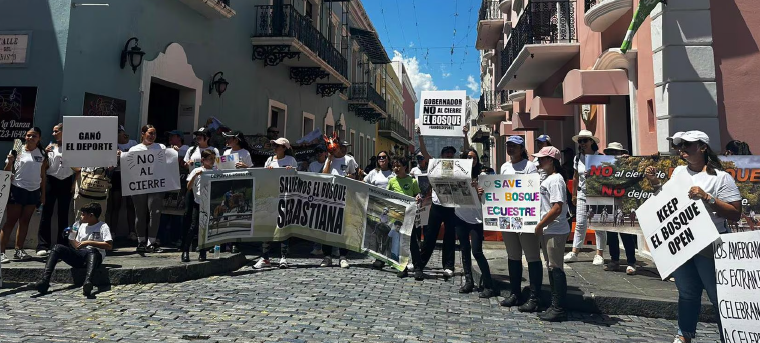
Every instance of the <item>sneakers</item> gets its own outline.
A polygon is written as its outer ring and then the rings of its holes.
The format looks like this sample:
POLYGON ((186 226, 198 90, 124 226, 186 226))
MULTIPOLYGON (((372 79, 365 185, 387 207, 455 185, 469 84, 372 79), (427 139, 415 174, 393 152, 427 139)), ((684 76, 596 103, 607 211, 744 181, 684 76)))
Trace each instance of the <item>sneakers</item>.
POLYGON ((411 271, 415 270, 414 265, 410 262, 408 262, 406 268, 408 268, 409 270, 413 270, 411 271))
POLYGON ((49 256, 49 251, 47 250, 40 250, 36 252, 36 256, 39 257, 45 257, 49 256))
POLYGON ((604 258, 600 255, 595 255, 592 263, 593 265, 598 266, 604 265, 604 258))
POLYGON ((289 268, 288 262, 287 262, 286 258, 282 257, 279 262, 279 268, 281 269, 285 269, 289 268))
POLYGON ((322 250, 320 249, 314 248, 310 253, 311 255, 320 256, 324 254, 322 250))
POLYGON ((611 261, 605 265, 604 270, 607 271, 613 271, 613 272, 618 270, 620 265, 619 262, 620 261, 611 261))
POLYGON ((327 267, 332 266, 332 258, 329 256, 325 256, 320 265, 320 267, 327 267))
POLYGON ((578 258, 577 253, 571 251, 564 256, 564 262, 566 263, 570 262, 574 262, 578 261, 578 258))
POLYGON ((28 255, 24 249, 17 249, 16 251, 15 249, 14 259, 19 260, 26 260, 31 259, 31 256, 28 255))
POLYGON ((633 266, 629 265, 626 269, 626 274, 629 275, 634 275, 636 274, 636 270, 635 266, 633 266))
POLYGON ((443 274, 445 278, 450 278, 454 276, 454 271, 450 269, 444 269, 443 274))
POLYGON ((1 253, 0 256, 0 263, 7 264, 5 263, 10 263, 11 261, 6 255, 5 253, 1 253))
POLYGON ((259 269, 272 267, 269 259, 267 259, 262 258, 252 267, 255 269, 259 269))
POLYGON ((687 342, 685 338, 681 336, 676 336, 673 342, 674 343, 685 343, 687 342))
POLYGON ((346 269, 344 268, 349 268, 350 265, 346 258, 347 257, 340 257, 340 267, 346 269))

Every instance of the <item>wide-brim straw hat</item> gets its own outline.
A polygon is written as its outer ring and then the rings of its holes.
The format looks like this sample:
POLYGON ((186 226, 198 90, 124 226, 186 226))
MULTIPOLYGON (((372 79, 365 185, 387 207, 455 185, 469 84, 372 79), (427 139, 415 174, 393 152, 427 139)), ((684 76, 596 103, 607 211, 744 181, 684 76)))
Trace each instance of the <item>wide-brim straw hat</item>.
POLYGON ((622 144, 618 142, 612 142, 608 144, 608 146, 603 150, 605 155, 609 155, 611 151, 621 151, 625 154, 629 154, 628 150, 624 148, 622 144))
POLYGON ((578 135, 572 137, 572 140, 577 143, 580 138, 589 138, 593 140, 598 144, 600 141, 600 139, 594 136, 593 133, 588 130, 581 130, 578 135))

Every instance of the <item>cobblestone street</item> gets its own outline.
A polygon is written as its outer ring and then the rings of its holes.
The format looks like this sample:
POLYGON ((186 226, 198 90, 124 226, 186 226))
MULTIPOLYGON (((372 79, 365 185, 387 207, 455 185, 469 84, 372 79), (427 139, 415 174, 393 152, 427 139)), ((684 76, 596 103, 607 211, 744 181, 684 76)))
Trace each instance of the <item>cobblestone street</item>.
MULTIPOLYGON (((96 295, 97 299, 89 300, 82 297, 80 289, 59 284, 52 286, 53 293, 39 297, 32 291, 3 290, 1 315, 0 342, 88 342, 109 341, 134 342, 156 341, 167 342, 444 342, 571 342, 671 342, 676 329, 674 321, 628 316, 609 316, 571 312, 570 321, 563 323, 542 323, 534 315, 500 307, 497 298, 482 301, 476 294, 462 295, 457 293, 459 279, 444 281, 438 269, 431 270, 423 283, 410 278, 400 279, 387 268, 383 272, 370 269, 371 259, 353 260, 351 269, 318 268, 319 258, 292 259, 292 269, 255 271, 246 267, 232 274, 182 283, 119 285, 96 295)), ((718 341, 716 324, 699 324, 699 342, 718 341)), ((436 267, 440 260, 436 255, 430 263, 436 267)))

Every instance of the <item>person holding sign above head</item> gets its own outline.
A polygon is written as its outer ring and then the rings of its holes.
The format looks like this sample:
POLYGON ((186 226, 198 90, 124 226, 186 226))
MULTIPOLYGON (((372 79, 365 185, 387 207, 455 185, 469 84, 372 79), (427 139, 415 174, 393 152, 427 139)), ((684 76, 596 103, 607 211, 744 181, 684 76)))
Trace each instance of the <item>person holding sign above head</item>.
MULTIPOLYGON (((585 185, 586 181, 586 161, 585 159, 587 155, 598 155, 598 144, 600 140, 587 130, 581 130, 578 135, 571 137, 573 141, 579 144, 579 155, 575 157, 574 164, 574 168, 572 200, 576 207, 576 225, 572 251, 564 256, 564 262, 573 262, 578 261, 578 253, 585 239, 589 221, 588 214, 588 207, 586 203, 585 185)), ((604 264, 603 252, 606 241, 606 232, 595 230, 595 234, 597 253, 594 257, 593 264, 600 266, 604 264)))
MULTIPOLYGON (((141 194, 132 196, 135 207, 135 212, 136 216, 135 225, 138 238, 138 245, 136 249, 137 253, 154 252, 163 252, 156 242, 164 196, 163 192, 156 193, 141 194)), ((147 124, 142 127, 141 132, 142 134, 140 143, 130 148, 129 152, 155 150, 165 150, 166 148, 163 144, 155 143, 157 133, 153 125, 147 124)))
MULTIPOLYGON (((539 308, 539 299, 542 285, 543 271, 540 256, 540 245, 538 236, 531 233, 502 232, 503 239, 508 255, 508 268, 511 292, 499 305, 507 307, 518 306, 519 312, 536 312, 539 308), (522 304, 520 299, 522 292, 521 282, 523 273, 522 258, 524 253, 528 266, 530 296, 528 300, 522 304)), ((527 150, 524 144, 524 139, 520 136, 510 136, 507 140, 507 153, 509 160, 500 167, 500 175, 533 174, 537 173, 538 158, 534 163, 528 160, 527 150)))
POLYGON ((39 227, 37 250, 36 256, 40 257, 46 257, 50 249, 58 243, 62 230, 68 226, 69 214, 69 209, 72 198, 73 190, 74 170, 66 164, 61 151, 63 124, 60 123, 53 127, 53 136, 55 140, 48 145, 45 150, 47 152, 49 163, 46 180, 47 182, 46 193, 47 206, 43 206, 42 215, 39 227), (56 229, 52 231, 52 218, 56 203, 58 208, 57 225, 56 229), (52 232, 52 242, 51 239, 51 230, 52 232))
MULTIPOLYGON (((393 177, 394 175, 387 151, 380 151, 376 157, 374 157, 376 165, 374 169, 370 170, 368 174, 363 178, 363 182, 381 188, 387 188, 389 183, 389 179, 393 177)), ((382 260, 376 259, 373 263, 373 268, 378 269, 382 269, 385 264, 382 260)))
MULTIPOLYGON (((210 150, 203 150, 201 154, 201 160, 202 166, 194 169, 189 173, 187 179, 188 183, 187 185, 188 193, 193 194, 192 213, 192 221, 189 229, 186 230, 182 238, 182 247, 181 262, 190 262, 189 254, 194 232, 198 232, 201 195, 200 183, 201 179, 201 173, 204 171, 210 171, 215 169, 215 164, 216 156, 214 152, 210 150)), ((207 250, 200 250, 198 260, 203 262, 206 258, 207 250)))
POLYGON ((240 160, 236 164, 236 168, 247 168, 254 167, 250 153, 250 148, 247 141, 244 138, 244 134, 240 131, 236 130, 229 132, 224 132, 223 135, 226 139, 226 143, 229 148, 224 152, 224 156, 228 156, 237 153, 240 160))
MULTIPOLYGON (((703 132, 697 131, 678 132, 668 138, 671 142, 671 147, 678 152, 681 157, 688 165, 676 167, 671 176, 681 173, 689 173, 694 184, 688 192, 690 199, 703 201, 719 233, 729 233, 725 220, 739 221, 741 214, 741 194, 731 175, 722 170, 722 166, 718 157, 709 146, 710 138, 703 132)), ((678 311, 678 333, 673 343, 690 343, 695 336, 700 312, 702 291, 705 290, 716 314, 719 313, 718 304, 715 265, 712 245, 709 246, 679 267, 672 274, 679 292, 678 311)), ((654 189, 659 189, 662 185, 656 174, 656 169, 651 165, 644 174, 654 189)), ((720 329, 720 315, 718 321, 720 329)))
POLYGON ((567 284, 566 275, 563 269, 563 255, 565 243, 570 232, 570 225, 566 219, 568 210, 566 195, 566 183, 561 173, 560 152, 557 148, 550 146, 542 149, 533 156, 539 159, 539 165, 547 174, 547 178, 540 184, 541 213, 542 217, 535 229, 536 233, 541 239, 541 247, 546 260, 551 288, 551 307, 538 317, 543 320, 553 322, 564 321, 568 318, 564 309, 567 290, 567 284))
MULTIPOLYGON (((636 235, 623 233, 611 232, 607 232, 607 237, 611 261, 603 269, 607 271, 617 271, 620 265, 620 256, 619 239, 622 240, 626 255, 627 263, 626 273, 633 276, 636 272, 636 257, 635 253, 636 245, 636 235)), ((604 154, 610 156, 618 156, 627 157, 629 153, 627 149, 625 149, 621 143, 615 142, 611 142, 604 150, 604 154)), ((623 220, 622 208, 618 208, 614 216, 614 226, 618 225, 622 226, 623 220)))
MULTIPOLYGON (((337 138, 339 140, 332 143, 337 143, 338 148, 329 153, 329 157, 325 162, 322 173, 349 177, 354 179, 358 178, 359 165, 354 158, 347 154, 347 149, 350 144, 345 141, 341 141, 337 138)), ((324 258, 320 265, 322 267, 328 267, 332 265, 332 257, 333 247, 328 245, 323 245, 324 258)), ((347 259, 348 250, 344 248, 339 248, 339 263, 341 268, 348 268, 350 265, 347 259)))
POLYGON ((8 263, 12 261, 4 254, 10 235, 17 221, 19 225, 16 235, 14 259, 19 260, 26 260, 31 258, 23 248, 27 233, 29 222, 37 206, 45 204, 46 188, 46 172, 48 168, 48 156, 40 143, 41 135, 41 129, 36 126, 26 132, 24 145, 20 147, 20 151, 12 150, 7 157, 4 170, 13 173, 8 201, 5 214, 6 220, 0 232, 0 263, 8 263))
MULTIPOLYGON (((268 158, 265 163, 265 168, 271 169, 278 168, 294 169, 298 166, 296 159, 292 156, 286 154, 291 148, 289 141, 284 136, 270 142, 275 152, 275 155, 268 158)), ((262 242, 262 255, 261 257, 254 266, 255 269, 267 268, 271 267, 270 254, 271 242, 262 242)), ((289 267, 287 260, 287 258, 289 247, 289 240, 286 239, 280 243, 281 257, 278 267, 284 269, 289 267)))

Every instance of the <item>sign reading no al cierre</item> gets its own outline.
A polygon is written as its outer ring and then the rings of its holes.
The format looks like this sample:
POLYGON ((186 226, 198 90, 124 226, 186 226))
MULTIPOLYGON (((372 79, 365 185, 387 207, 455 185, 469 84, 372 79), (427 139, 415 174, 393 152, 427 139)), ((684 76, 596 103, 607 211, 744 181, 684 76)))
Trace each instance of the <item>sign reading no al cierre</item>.
POLYGON ((463 137, 463 128, 466 105, 466 91, 423 91, 421 97, 420 109, 421 121, 419 126, 421 135, 426 136, 438 136, 463 137))

